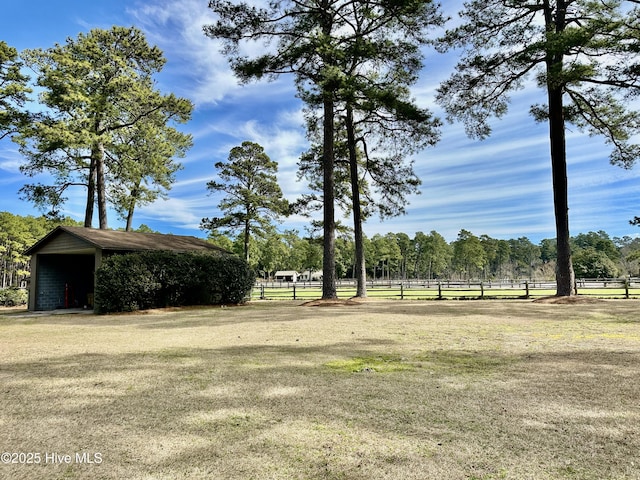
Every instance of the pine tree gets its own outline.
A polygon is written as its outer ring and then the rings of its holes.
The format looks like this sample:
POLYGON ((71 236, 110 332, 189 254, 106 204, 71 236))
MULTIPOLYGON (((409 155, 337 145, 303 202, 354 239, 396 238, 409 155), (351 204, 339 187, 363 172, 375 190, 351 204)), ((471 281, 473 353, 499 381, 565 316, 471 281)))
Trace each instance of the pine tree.
POLYGON ((258 233, 264 235, 272 230, 272 221, 288 213, 289 205, 284 197, 277 181, 277 163, 269 158, 261 145, 247 141, 232 149, 226 162, 217 162, 215 166, 221 181, 212 180, 206 184, 211 193, 222 192, 226 194, 217 207, 224 213, 224 217, 203 218, 200 228, 214 232, 222 228, 228 233, 238 230, 242 231, 245 259, 249 262, 251 235, 258 233))
POLYGON ((452 119, 462 119, 470 136, 483 139, 492 133, 487 120, 492 116, 501 117, 507 112, 510 92, 524 87, 527 77, 535 75, 538 86, 544 93, 547 103, 533 106, 531 111, 535 119, 549 123, 551 160, 557 240, 557 296, 574 295, 574 274, 571 257, 568 209, 567 160, 565 137, 566 124, 572 124, 590 134, 601 135, 612 148, 611 162, 629 167, 640 157, 640 146, 630 142, 640 129, 640 113, 629 108, 631 99, 640 96, 640 40, 640 9, 637 1, 610 0, 599 2, 588 0, 538 0, 486 2, 482 0, 473 0, 466 3, 461 16, 464 23, 447 33, 440 46, 443 51, 449 48, 462 49, 463 54, 454 74, 439 88, 438 99, 452 119))
POLYGON ((4 41, 0 41, 0 140, 16 132, 17 128, 27 122, 29 117, 24 110, 25 103, 28 99, 28 94, 32 91, 28 84, 29 78, 25 75, 21 73, 22 62, 19 61, 17 50, 9 45, 4 41))
POLYGON ((141 31, 135 28, 113 27, 109 30, 96 29, 46 50, 37 49, 23 52, 24 61, 38 73, 37 83, 43 90, 39 98, 50 112, 21 131, 22 152, 29 162, 21 168, 30 177, 45 171, 54 176, 54 185, 30 184, 22 189, 23 196, 41 207, 50 205, 55 213, 64 202, 66 189, 76 186, 86 187, 87 192, 84 225, 90 228, 92 224, 94 204, 97 200, 100 228, 107 229, 107 181, 120 182, 110 162, 116 155, 121 137, 130 136, 123 132, 154 116, 161 115, 163 124, 173 121, 183 122, 189 119, 193 107, 188 100, 162 94, 154 88, 152 75, 160 71, 165 63, 161 50, 148 45, 141 31))

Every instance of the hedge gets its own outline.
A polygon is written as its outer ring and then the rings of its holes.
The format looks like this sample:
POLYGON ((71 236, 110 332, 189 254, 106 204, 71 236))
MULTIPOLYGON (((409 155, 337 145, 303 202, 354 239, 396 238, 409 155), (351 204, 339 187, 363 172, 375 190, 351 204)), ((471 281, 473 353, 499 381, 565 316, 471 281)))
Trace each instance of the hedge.
POLYGON ((107 258, 96 272, 95 311, 101 313, 128 311, 174 306, 228 304, 237 304, 248 300, 256 275, 244 260, 234 255, 226 254, 182 253, 164 251, 154 251, 113 255, 107 258))

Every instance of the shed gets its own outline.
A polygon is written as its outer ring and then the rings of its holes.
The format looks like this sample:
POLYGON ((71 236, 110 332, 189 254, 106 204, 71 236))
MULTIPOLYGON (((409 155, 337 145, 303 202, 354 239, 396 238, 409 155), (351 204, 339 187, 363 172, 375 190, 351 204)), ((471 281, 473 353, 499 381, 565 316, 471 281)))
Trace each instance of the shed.
POLYGON ((50 310, 58 308, 87 307, 92 308, 95 282, 95 273, 102 263, 102 259, 112 255, 139 251, 164 250, 180 252, 193 251, 216 251, 222 253, 230 253, 197 237, 95 229, 82 227, 59 226, 28 249, 25 254, 31 256, 31 281, 28 306, 29 310, 50 310))
POLYGON ((309 270, 302 273, 301 274, 299 278, 303 281, 321 281, 323 278, 323 271, 321 270, 311 271, 313 270, 309 270))
POLYGON ((296 282, 298 278, 298 272, 296 271, 276 271, 274 277, 276 281, 287 282, 296 282))

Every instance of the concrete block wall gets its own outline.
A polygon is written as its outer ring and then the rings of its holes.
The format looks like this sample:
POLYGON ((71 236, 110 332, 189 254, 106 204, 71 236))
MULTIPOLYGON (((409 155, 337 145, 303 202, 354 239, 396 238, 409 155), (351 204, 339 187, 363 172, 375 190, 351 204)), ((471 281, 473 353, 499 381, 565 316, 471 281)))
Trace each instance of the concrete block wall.
POLYGON ((48 256, 40 256, 38 268, 38 281, 36 287, 36 310, 51 310, 63 307, 64 303, 66 276, 68 276, 64 271, 64 257, 48 256))

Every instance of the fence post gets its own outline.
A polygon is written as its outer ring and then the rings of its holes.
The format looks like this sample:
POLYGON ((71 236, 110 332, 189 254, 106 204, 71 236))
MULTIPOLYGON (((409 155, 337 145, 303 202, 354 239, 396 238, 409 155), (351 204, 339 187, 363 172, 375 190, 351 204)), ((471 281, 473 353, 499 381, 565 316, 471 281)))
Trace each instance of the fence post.
POLYGON ((402 301, 404 298, 404 285, 402 281, 400 284, 400 295, 402 301))
POLYGON ((260 289, 260 297, 263 301, 265 298, 265 288, 264 284, 261 284, 260 289))
POLYGON ((526 291, 525 298, 528 299, 530 298, 529 284, 528 280, 526 281, 525 282, 525 289, 526 291))
POLYGON ((297 285, 293 284, 293 298, 294 300, 298 299, 296 297, 296 286, 297 285))
POLYGON ((438 299, 441 300, 442 300, 442 290, 441 283, 439 280, 438 285, 438 299))
POLYGON ((483 282, 480 282, 481 293, 481 297, 479 298, 484 299, 484 286, 483 282))
POLYGON ((624 278, 626 279, 624 280, 625 290, 625 298, 627 299, 631 298, 629 296, 629 289, 630 283, 629 279, 624 278))

